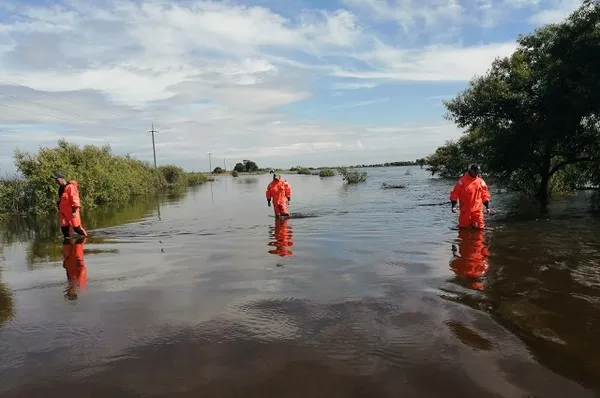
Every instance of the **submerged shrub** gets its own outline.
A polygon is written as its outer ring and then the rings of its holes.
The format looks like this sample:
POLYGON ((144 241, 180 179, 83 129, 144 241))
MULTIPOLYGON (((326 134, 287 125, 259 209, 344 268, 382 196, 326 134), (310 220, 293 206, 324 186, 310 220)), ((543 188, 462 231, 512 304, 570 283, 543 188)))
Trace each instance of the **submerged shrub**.
POLYGON ((312 171, 310 169, 306 168, 298 168, 297 170, 297 174, 308 175, 312 175, 312 171))
POLYGON ((28 187, 27 181, 23 179, 15 177, 10 177, 0 180, 0 210, 7 210, 5 211, 0 211, 0 218, 4 218, 13 215, 22 215, 27 213, 32 204, 33 196, 31 191, 28 187))
POLYGON ((322 177, 331 177, 335 176, 335 171, 331 169, 322 169, 321 171, 320 169, 319 176, 322 177))
POLYGON ((190 184, 183 169, 177 166, 162 166, 156 170, 150 163, 127 156, 118 156, 113 154, 109 145, 100 147, 91 145, 81 147, 61 139, 54 148, 41 148, 37 155, 15 150, 15 165, 22 178, 7 178, 0 181, 0 213, 9 215, 25 213, 38 214, 54 210, 56 206, 58 187, 52 177, 54 173, 60 172, 65 174, 67 180, 77 180, 83 207, 89 209, 108 203, 121 203, 140 196, 153 194, 171 185, 185 185, 190 184))
POLYGON ((213 180, 213 178, 208 177, 206 174, 198 172, 190 172, 185 174, 185 178, 188 186, 195 186, 200 185, 213 180))
POLYGON ((384 182, 381 187, 383 189, 402 189, 406 188, 406 186, 402 184, 392 184, 386 183, 384 182))
POLYGON ((177 185, 181 186, 183 185, 187 185, 187 181, 186 174, 183 168, 173 165, 166 165, 162 166, 159 166, 158 169, 161 175, 166 186, 173 186, 177 185))
POLYGON ((365 182, 367 178, 367 172, 363 171, 355 170, 354 169, 350 170, 347 168, 339 168, 339 172, 342 176, 343 180, 350 184, 354 184, 358 183, 365 182))

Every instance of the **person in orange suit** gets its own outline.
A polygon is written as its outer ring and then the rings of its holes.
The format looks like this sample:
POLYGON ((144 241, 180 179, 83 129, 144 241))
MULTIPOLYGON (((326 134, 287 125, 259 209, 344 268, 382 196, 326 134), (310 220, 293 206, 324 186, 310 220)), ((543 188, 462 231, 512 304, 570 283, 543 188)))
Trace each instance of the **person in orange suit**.
POLYGON ((59 198, 57 205, 59 212, 61 230, 63 234, 64 238, 70 238, 72 234, 72 230, 78 234, 87 237, 87 233, 83 227, 81 222, 80 211, 81 206, 78 185, 75 180, 67 181, 64 174, 58 173, 53 176, 53 177, 59 186, 58 194, 59 198))
POLYGON ((281 175, 273 174, 273 180, 268 185, 266 191, 266 197, 268 206, 271 207, 271 200, 273 204, 274 213, 276 218, 289 217, 288 206, 291 200, 291 188, 288 182, 281 178, 281 175))
POLYGON ((63 240, 63 266, 66 271, 68 285, 65 291, 65 297, 71 300, 75 300, 78 296, 77 291, 85 291, 87 279, 87 271, 84 260, 84 246, 86 238, 74 242, 73 240, 68 238, 63 240))
POLYGON ((270 246, 275 246, 275 249, 267 251, 271 254, 277 255, 281 257, 291 256, 294 253, 288 248, 294 245, 292 239, 293 235, 290 228, 288 223, 289 221, 288 219, 284 219, 276 218, 275 223, 274 232, 271 236, 275 239, 267 244, 270 246))
POLYGON ((487 272, 489 268, 488 259, 490 255, 489 250, 484 241, 484 232, 480 229, 459 229, 458 235, 459 241, 458 246, 452 245, 453 257, 450 263, 450 267, 457 276, 464 278, 467 282, 470 288, 478 290, 483 290, 483 285, 480 280, 487 272))
POLYGON ((458 180, 450 194, 451 208, 452 213, 456 213, 456 206, 458 201, 460 209, 458 228, 466 228, 471 227, 479 229, 483 229, 485 226, 484 216, 482 211, 484 206, 486 215, 491 214, 489 203, 491 196, 487 184, 480 176, 480 167, 477 165, 471 165, 468 171, 458 180))

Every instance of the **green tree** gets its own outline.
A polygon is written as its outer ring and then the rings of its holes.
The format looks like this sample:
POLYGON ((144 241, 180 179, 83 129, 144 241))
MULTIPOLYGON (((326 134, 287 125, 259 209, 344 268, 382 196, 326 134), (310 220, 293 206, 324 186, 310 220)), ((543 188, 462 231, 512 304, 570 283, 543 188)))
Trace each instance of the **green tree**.
POLYGON ((246 168, 244 164, 238 162, 234 167, 234 171, 237 171, 238 173, 247 171, 246 170, 246 168))
POLYGON ((466 163, 477 161, 500 182, 515 188, 534 193, 544 206, 550 194, 564 184, 559 183, 571 166, 580 163, 596 164, 600 150, 600 70, 600 6, 597 1, 585 0, 583 5, 561 24, 548 25, 527 36, 519 37, 517 49, 511 56, 495 60, 487 73, 472 80, 468 88, 452 100, 444 102, 449 114, 445 116, 467 132, 458 142, 446 144, 427 159, 432 172, 455 174, 456 169, 464 168, 466 163), (449 160, 461 162, 451 166, 449 160))
POLYGON ((259 170, 258 166, 254 161, 250 160, 243 160, 241 163, 239 162, 235 165, 234 170, 240 173, 243 172, 255 172, 259 170))
POLYGON ((245 167, 245 171, 248 172, 255 172, 259 170, 259 168, 257 164, 253 161, 249 160, 244 160, 243 162, 245 167))

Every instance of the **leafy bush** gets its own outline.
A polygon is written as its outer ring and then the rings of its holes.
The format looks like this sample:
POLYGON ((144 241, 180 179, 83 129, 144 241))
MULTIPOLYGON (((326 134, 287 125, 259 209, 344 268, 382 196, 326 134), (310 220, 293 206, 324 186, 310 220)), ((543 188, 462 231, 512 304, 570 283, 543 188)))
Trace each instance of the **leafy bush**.
POLYGON ((321 171, 320 169, 319 176, 322 177, 331 177, 335 176, 335 171, 331 169, 322 169, 321 171))
POLYGON ((343 180, 350 184, 354 184, 358 183, 365 182, 367 178, 367 173, 363 171, 355 170, 350 170, 347 168, 340 168, 339 171, 343 178, 343 180))
POLYGON ((10 215, 27 213, 39 214, 54 210, 56 206, 58 188, 52 176, 58 172, 64 173, 69 181, 75 179, 78 183, 83 207, 89 209, 109 203, 122 203, 139 196, 152 194, 171 185, 186 185, 185 171, 177 166, 163 166, 157 170, 150 163, 141 161, 130 156, 115 156, 108 145, 101 147, 90 145, 80 147, 75 144, 60 140, 55 148, 41 148, 37 154, 30 154, 19 150, 15 150, 15 166, 23 178, 0 179, 0 214, 10 215))
POLYGON ((232 177, 238 177, 239 174, 237 170, 233 170, 231 173, 232 177))
POLYGON ((213 178, 209 178, 206 174, 199 172, 187 172, 189 173, 185 173, 185 178, 187 186, 195 186, 203 184, 209 181, 213 181, 213 178))
POLYGON ((10 213, 1 212, 0 217, 10 215, 22 215, 27 213, 32 204, 33 196, 31 190, 28 189, 27 182, 23 179, 13 177, 11 178, 7 178, 0 181, 0 209, 9 209, 10 213))
POLYGON ((297 170, 297 174, 308 175, 312 175, 312 171, 308 168, 298 168, 297 170))
POLYGON ((187 185, 186 173, 183 168, 177 166, 171 165, 165 165, 163 166, 159 166, 158 169, 163 179, 164 183, 167 187, 174 186, 178 186, 187 185))

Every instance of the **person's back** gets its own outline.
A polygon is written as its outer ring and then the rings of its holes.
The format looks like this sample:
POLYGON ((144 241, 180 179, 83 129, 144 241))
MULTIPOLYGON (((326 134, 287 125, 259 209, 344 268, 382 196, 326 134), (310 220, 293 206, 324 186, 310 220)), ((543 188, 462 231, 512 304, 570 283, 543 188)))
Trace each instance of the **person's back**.
POLYGON ((462 187, 458 191, 458 202, 461 204, 469 204, 472 211, 481 211, 483 203, 481 187, 486 185, 483 179, 478 176, 473 177, 468 173, 466 173, 460 178, 458 184, 462 187))
POLYGON ((450 194, 451 208, 452 212, 456 212, 455 207, 458 202, 460 203, 459 228, 465 227, 484 228, 483 206, 485 206, 487 215, 490 213, 489 207, 489 203, 491 196, 486 183, 480 176, 480 168, 476 165, 472 165, 467 172, 458 180, 450 194))

